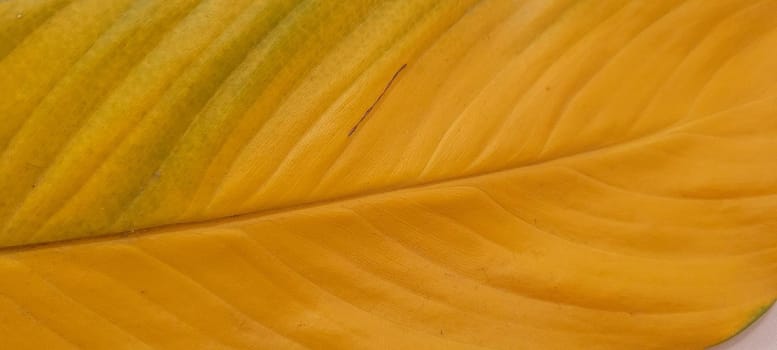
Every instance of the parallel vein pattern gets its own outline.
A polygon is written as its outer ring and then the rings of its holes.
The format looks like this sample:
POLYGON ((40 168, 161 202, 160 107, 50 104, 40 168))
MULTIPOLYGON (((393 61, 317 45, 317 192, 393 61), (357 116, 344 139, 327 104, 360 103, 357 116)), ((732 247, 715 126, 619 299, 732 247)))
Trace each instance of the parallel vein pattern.
POLYGON ((776 0, 601 1, 415 0, 362 1, 220 0, 10 0, 0 2, 0 275, 0 331, 3 344, 11 348, 172 349, 365 348, 697 349, 720 342, 747 324, 777 297, 777 134, 776 0))

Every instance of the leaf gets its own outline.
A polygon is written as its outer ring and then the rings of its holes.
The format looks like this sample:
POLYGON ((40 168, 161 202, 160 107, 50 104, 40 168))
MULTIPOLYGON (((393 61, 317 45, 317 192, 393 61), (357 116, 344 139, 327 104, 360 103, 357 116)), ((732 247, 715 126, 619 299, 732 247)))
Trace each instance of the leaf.
POLYGON ((740 330, 777 297, 777 176, 777 79, 775 1, 431 1, 72 0, 0 1, 0 246, 0 337, 8 348, 373 348, 694 349, 718 343, 740 330))

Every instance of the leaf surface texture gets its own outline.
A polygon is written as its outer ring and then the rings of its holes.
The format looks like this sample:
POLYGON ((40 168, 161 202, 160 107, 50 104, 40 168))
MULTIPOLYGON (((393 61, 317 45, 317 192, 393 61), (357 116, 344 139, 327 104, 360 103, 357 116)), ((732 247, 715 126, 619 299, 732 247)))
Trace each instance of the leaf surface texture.
POLYGON ((12 0, 0 2, 0 278, 0 338, 9 348, 166 349, 367 348, 479 349, 699 349, 725 340, 763 312, 777 296, 777 52, 776 1, 518 1, 496 0, 471 1, 101 0, 12 0))

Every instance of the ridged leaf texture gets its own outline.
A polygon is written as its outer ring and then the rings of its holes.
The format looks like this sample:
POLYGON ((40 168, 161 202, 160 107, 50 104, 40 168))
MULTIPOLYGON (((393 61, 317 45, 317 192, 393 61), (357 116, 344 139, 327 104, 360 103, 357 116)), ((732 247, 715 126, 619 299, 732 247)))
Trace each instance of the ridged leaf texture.
POLYGON ((777 1, 445 0, 344 1, 228 0, 0 0, 0 346, 9 349, 358 349, 699 349, 721 342, 748 324, 777 298, 777 1))

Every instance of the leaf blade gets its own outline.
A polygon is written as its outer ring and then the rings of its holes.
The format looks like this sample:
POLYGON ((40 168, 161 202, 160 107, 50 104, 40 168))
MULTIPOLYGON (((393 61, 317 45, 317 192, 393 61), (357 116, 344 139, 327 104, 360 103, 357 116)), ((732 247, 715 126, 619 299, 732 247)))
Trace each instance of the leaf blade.
MULTIPOLYGON (((27 122, 0 157, 0 174, 22 174, 23 190, 12 180, 2 180, 2 219, 0 271, 12 284, 0 288, 8 316, 28 313, 50 328, 32 338, 28 322, 0 322, 20 344, 94 347, 121 340, 137 347, 224 348, 361 347, 511 348, 638 347, 699 347, 718 342, 745 324, 755 310, 776 298, 773 211, 777 209, 774 148, 777 64, 767 59, 777 39, 769 14, 775 2, 589 2, 418 2, 363 2, 345 5, 323 2, 244 2, 233 8, 216 1, 192 2, 190 14, 178 3, 137 3, 98 39, 102 19, 70 33, 84 41, 73 47, 24 42, 0 64, 9 73, 0 84, 30 73, 15 66, 36 50, 73 55, 91 40, 98 40, 73 67, 76 73, 63 73, 64 62, 30 83, 41 88, 61 75, 109 77, 110 91, 79 92, 99 80, 63 80, 44 100, 52 106, 73 102, 54 114, 35 112, 39 90, 23 95, 25 104, 3 96, 0 107, 10 120, 27 122), (74 124, 41 150, 35 149, 58 116, 74 124), (123 55, 112 40, 119 33, 138 43, 133 55, 123 55), (99 236, 150 228, 144 233, 33 246, 25 244, 99 236), (95 64, 113 55, 119 58, 116 71, 95 64), (137 21, 145 13, 157 14, 158 24, 137 21), (147 29, 150 43, 126 34, 147 29), (73 112, 91 103, 96 112, 81 116, 73 112), (102 329, 100 337, 76 331, 82 327, 102 329), (79 324, 56 318, 56 314, 81 319, 79 324)), ((54 12, 51 23, 67 21, 72 13, 54 12)), ((47 37, 54 30, 44 25, 30 37, 47 37)))

